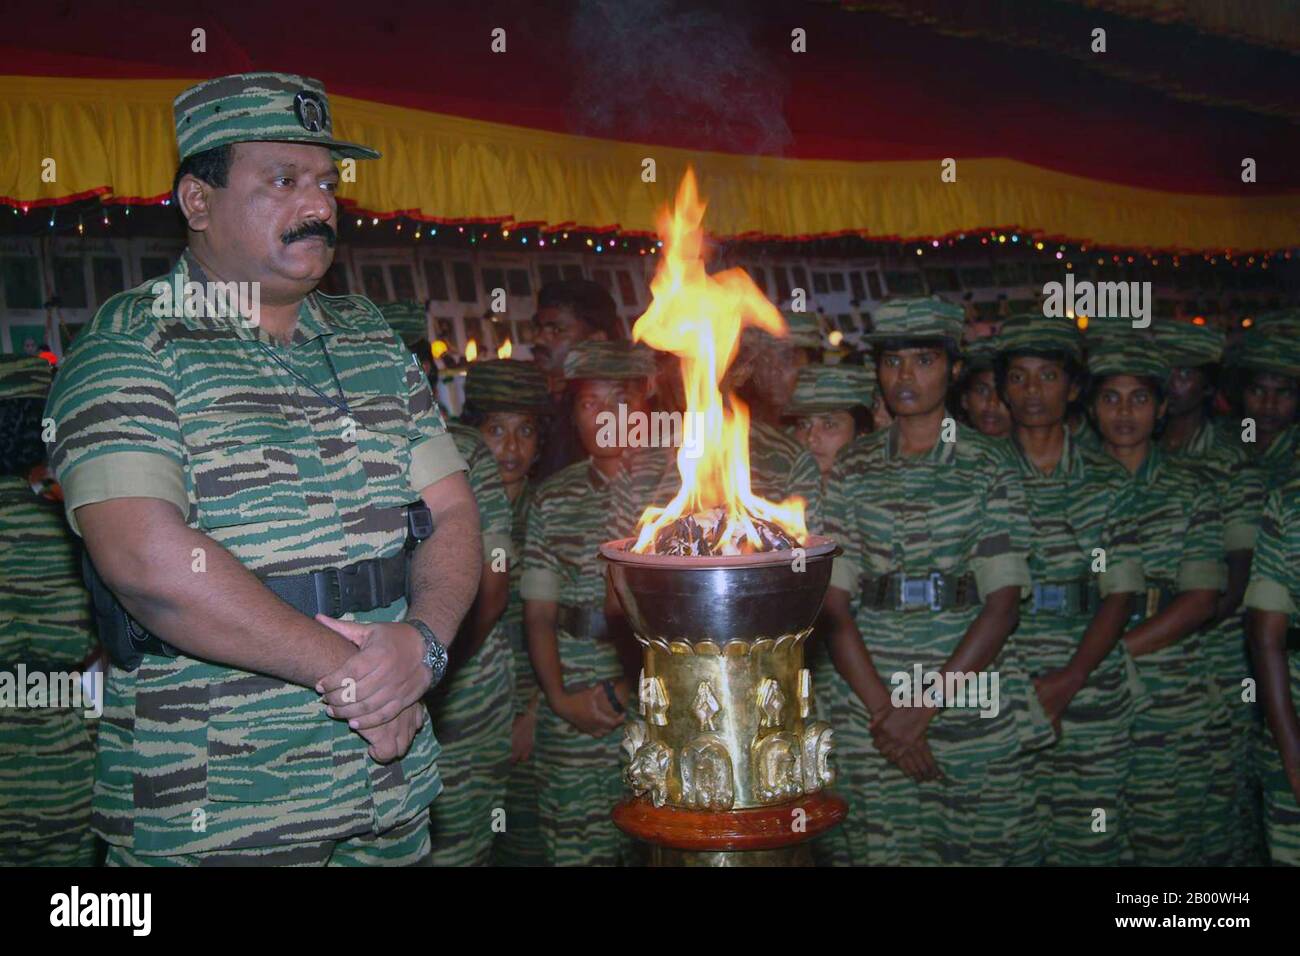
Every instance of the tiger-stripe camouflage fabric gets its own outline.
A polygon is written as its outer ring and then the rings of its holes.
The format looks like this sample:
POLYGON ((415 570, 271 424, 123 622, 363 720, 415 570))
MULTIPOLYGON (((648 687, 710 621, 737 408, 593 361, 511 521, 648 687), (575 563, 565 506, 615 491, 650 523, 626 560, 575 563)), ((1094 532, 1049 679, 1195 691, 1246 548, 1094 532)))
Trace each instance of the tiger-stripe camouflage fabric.
MULTIPOLYGON (((541 694, 528 652, 523 620, 523 603, 519 590, 527 526, 535 486, 526 482, 513 503, 511 535, 514 549, 510 567, 510 595, 506 611, 500 624, 514 659, 515 700, 514 711, 516 721, 529 714, 535 729, 541 694)), ((506 789, 506 830, 497 836, 494 848, 494 863, 503 866, 540 866, 546 861, 537 808, 538 777, 536 759, 533 755, 511 766, 506 789)))
MULTIPOLYGON (((1121 641, 1094 670, 1061 716, 1061 738, 1035 756, 1029 770, 1036 803, 1036 823, 1042 844, 1040 862, 1050 865, 1120 865, 1126 849, 1122 802, 1130 774, 1133 725, 1140 692, 1135 670, 1121 641), (1098 811, 1105 813, 1103 830, 1098 811)), ((1123 536, 1118 511, 1128 477, 1123 468, 1106 457, 1086 450, 1067 429, 1060 459, 1049 474, 1036 467, 1012 437, 1006 443, 1018 467, 1028 505, 1031 577, 1034 585, 1058 585, 1082 582, 1094 586, 1100 595, 1138 592, 1142 586, 1141 570, 1123 536), (1104 572, 1097 565, 1097 548, 1107 556, 1104 572)), ((1032 600, 1022 603, 1020 623, 1007 648, 1035 679, 1067 666, 1077 650, 1093 614, 1036 610, 1032 600)))
MULTIPOLYGON (((1206 834, 1205 852, 1207 865, 1257 865, 1265 861, 1262 808, 1254 759, 1256 740, 1262 729, 1262 718, 1253 693, 1248 690, 1255 683, 1248 654, 1243 614, 1233 613, 1203 634, 1203 655, 1211 681, 1220 693, 1227 716, 1220 739, 1212 740, 1208 748, 1216 776, 1224 773, 1229 779, 1228 788, 1216 786, 1206 796, 1205 817, 1228 821, 1226 826, 1216 827, 1206 834), (1222 844, 1215 843, 1218 836, 1225 837, 1222 844)), ((1178 450, 1168 452, 1170 459, 1196 469, 1204 481, 1215 484, 1222 507, 1225 553, 1253 551, 1258 523, 1262 515, 1266 493, 1264 471, 1250 466, 1248 456, 1239 444, 1229 444, 1220 430, 1208 422, 1178 450)))
MULTIPOLYGON (((1132 774, 1127 792, 1126 823, 1135 864, 1142 866, 1202 864, 1209 848, 1216 852, 1227 843, 1225 816, 1206 817, 1206 793, 1215 793, 1213 803, 1221 808, 1231 800, 1232 777, 1213 761, 1210 746, 1223 739, 1227 715, 1221 694, 1210 678, 1204 658, 1204 634, 1194 631, 1168 646, 1134 659, 1148 701, 1135 720, 1132 774)), ((1222 591, 1226 586, 1222 520, 1217 486, 1206 482, 1198 471, 1173 461, 1154 445, 1133 477, 1126 504, 1128 521, 1134 529, 1147 587, 1163 583, 1179 593, 1196 590, 1222 591)))
MULTIPOLYGON (((108 300, 75 342, 46 405, 58 433, 50 453, 74 527, 77 506, 124 495, 154 497, 174 503, 186 521, 258 575, 308 572, 398 553, 407 535, 402 507, 422 489, 464 467, 421 371, 369 301, 359 296, 308 295, 289 344, 280 346, 262 329, 222 315, 179 316, 156 306, 152 280, 108 300), (341 387, 351 418, 284 371, 267 353, 276 350, 297 372, 330 397, 341 387)), ((96 833, 142 860, 162 856, 246 850, 383 835, 425 811, 441 788, 436 762, 439 747, 427 722, 402 759, 382 767, 368 756, 366 742, 343 723, 329 718, 315 689, 181 655, 174 658, 150 656, 131 674, 115 667, 109 675, 98 745, 93 818, 96 833)), ((404 599, 354 617, 368 621, 400 621, 407 608, 404 599)), ((187 252, 164 283, 204 280, 187 252)), ((194 555, 175 556, 192 567, 194 555)))
MULTIPOLYGON (((583 733, 557 715, 543 698, 539 706, 534 755, 538 780, 538 815, 548 865, 625 865, 632 858, 630 841, 609 818, 613 806, 625 796, 621 768, 621 727, 598 739, 583 733)), ((539 486, 530 510, 520 591, 523 600, 553 601, 563 606, 603 606, 606 586, 597 548, 612 537, 610 481, 587 459, 562 469, 539 486)), ((565 689, 572 693, 606 679, 620 679, 624 674, 617 650, 611 642, 575 636, 558 627, 556 633, 565 689)))
MULTIPOLYGON (((1245 607, 1287 614, 1292 636, 1300 625, 1300 514, 1300 474, 1270 492, 1259 531, 1252 564, 1251 579, 1244 601, 1245 607)), ((1265 829, 1269 856, 1274 865, 1300 866, 1300 806, 1290 786, 1281 755, 1271 732, 1266 726, 1258 739, 1258 762, 1263 792, 1265 829)), ((1287 660, 1292 707, 1300 708, 1300 651, 1293 640, 1288 640, 1287 660)))
MULTIPOLYGON (((979 613, 978 606, 937 611, 876 609, 863 602, 859 575, 899 572, 918 577, 937 570, 956 575, 973 574, 981 597, 1006 587, 1028 588, 1028 529, 1023 489, 1005 450, 973 430, 959 426, 952 442, 938 441, 930 452, 913 458, 899 455, 895 427, 858 438, 840 452, 827 483, 821 525, 845 551, 835 562, 831 585, 848 592, 860 634, 886 687, 894 689, 920 665, 923 671, 940 671, 979 613)), ((978 704, 941 709, 925 734, 944 777, 938 781, 915 783, 874 748, 866 706, 855 696, 847 700, 836 733, 840 779, 835 789, 849 801, 849 815, 842 825, 853 865, 990 865, 1034 862, 1036 845, 1026 764, 1028 749, 1050 742, 1050 733, 1029 713, 1027 677, 1002 653, 984 671, 999 676, 997 715, 981 717, 978 704)))
MULTIPOLYGON (((434 866, 488 865, 505 803, 514 702, 513 658, 499 621, 470 659, 457 665, 443 685, 434 690, 430 705, 435 731, 442 746, 439 763, 445 790, 430 809, 434 866)), ((454 421, 448 428, 467 467, 469 482, 480 514, 486 575, 493 564, 508 568, 511 550, 511 508, 494 457, 475 429, 454 421)), ((470 640, 466 624, 457 640, 470 640)))
POLYGON ((94 840, 89 824, 93 777, 95 716, 87 717, 88 701, 81 707, 68 706, 80 698, 58 701, 66 706, 34 706, 18 707, 17 686, 42 672, 51 690, 66 688, 70 680, 79 682, 81 667, 94 645, 89 597, 80 580, 79 552, 57 504, 34 493, 25 479, 0 475, 0 866, 84 866, 93 864, 94 840))

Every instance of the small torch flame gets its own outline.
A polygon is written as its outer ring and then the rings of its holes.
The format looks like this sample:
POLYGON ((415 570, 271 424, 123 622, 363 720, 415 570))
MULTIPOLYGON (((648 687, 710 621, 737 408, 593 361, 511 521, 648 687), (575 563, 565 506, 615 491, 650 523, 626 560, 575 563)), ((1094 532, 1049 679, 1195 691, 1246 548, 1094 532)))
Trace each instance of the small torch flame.
POLYGON ((497 357, 500 359, 509 359, 512 354, 512 345, 508 336, 497 350, 497 357))
POLYGON ((777 336, 787 333, 783 319, 742 268, 734 268, 708 275, 703 258, 704 235, 702 222, 705 206, 699 197, 694 172, 688 169, 677 194, 675 209, 662 211, 657 225, 664 251, 651 284, 652 302, 633 327, 633 339, 679 356, 687 402, 686 421, 698 431, 689 446, 684 441, 676 456, 682 487, 665 508, 648 507, 640 519, 634 553, 651 552, 659 530, 682 518, 721 508, 725 516, 716 554, 746 554, 766 549, 754 521, 773 523, 801 544, 807 538, 803 499, 795 497, 775 504, 751 492, 749 457, 748 409, 733 394, 725 402, 718 386, 738 350, 742 327, 750 324, 777 336))
POLYGON ((465 358, 467 362, 472 362, 476 361, 478 354, 478 348, 475 338, 470 338, 466 346, 465 353, 465 358))

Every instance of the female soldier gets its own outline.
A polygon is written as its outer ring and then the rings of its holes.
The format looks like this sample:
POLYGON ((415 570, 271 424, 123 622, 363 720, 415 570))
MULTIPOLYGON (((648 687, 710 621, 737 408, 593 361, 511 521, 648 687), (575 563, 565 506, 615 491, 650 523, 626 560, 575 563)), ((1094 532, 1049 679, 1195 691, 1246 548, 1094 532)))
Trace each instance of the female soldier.
POLYGON ((504 830, 497 835, 492 858, 497 865, 541 865, 544 861, 537 817, 537 786, 535 764, 531 757, 540 694, 528 655, 519 587, 528 513, 535 489, 528 478, 541 453, 544 426, 553 410, 544 374, 535 365, 523 361, 505 360, 472 364, 466 376, 466 405, 461 421, 476 428, 495 460, 511 509, 511 547, 509 557, 509 599, 498 627, 513 659, 514 711, 510 748, 511 767, 504 796, 505 817, 504 830))
POLYGON ((1208 748, 1216 728, 1226 720, 1222 700, 1207 674, 1200 628, 1213 618, 1227 578, 1222 521, 1215 486, 1201 479, 1196 471, 1170 459, 1153 441, 1156 423, 1164 411, 1168 367, 1147 344, 1106 339, 1088 358, 1093 381, 1088 405, 1099 430, 1106 454, 1125 467, 1131 477, 1125 507, 1147 586, 1123 641, 1136 663, 1149 702, 1135 720, 1132 770, 1127 793, 1126 829, 1137 865, 1193 865, 1203 862, 1207 850, 1206 828, 1220 821, 1205 821, 1203 808, 1210 786, 1228 786, 1226 775, 1215 775, 1208 748))
POLYGON ((1012 644, 1034 676, 1038 699, 1059 735, 1056 744, 1038 755, 1031 768, 1043 862, 1053 865, 1120 864, 1126 847, 1121 801, 1129 772, 1136 683, 1119 639, 1141 577, 1135 562, 1124 555, 1118 531, 1117 503, 1127 477, 1117 464, 1082 447, 1068 428, 1070 407, 1078 401, 1083 383, 1082 342, 1073 322, 1038 315, 1009 319, 999 336, 996 378, 1014 422, 1010 444, 1025 490, 1031 529, 1030 567, 1033 586, 1012 644), (1098 808, 1106 813, 1106 826, 1096 826, 1098 808))

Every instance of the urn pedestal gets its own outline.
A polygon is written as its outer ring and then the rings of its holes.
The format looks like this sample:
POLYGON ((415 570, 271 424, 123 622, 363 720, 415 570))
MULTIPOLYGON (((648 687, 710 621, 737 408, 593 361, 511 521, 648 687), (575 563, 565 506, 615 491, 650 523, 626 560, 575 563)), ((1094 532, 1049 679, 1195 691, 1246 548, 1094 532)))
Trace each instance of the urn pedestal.
POLYGON ((835 776, 829 759, 833 744, 833 728, 814 717, 812 676, 804 666, 804 647, 824 598, 837 548, 831 540, 814 536, 803 549, 738 556, 696 558, 633 554, 625 550, 630 540, 612 542, 600 548, 615 592, 643 651, 637 709, 626 722, 623 746, 629 762, 626 778, 631 794, 612 812, 616 826, 652 846, 652 864, 692 866, 811 865, 808 840, 838 823, 847 812, 844 801, 829 791, 835 776))

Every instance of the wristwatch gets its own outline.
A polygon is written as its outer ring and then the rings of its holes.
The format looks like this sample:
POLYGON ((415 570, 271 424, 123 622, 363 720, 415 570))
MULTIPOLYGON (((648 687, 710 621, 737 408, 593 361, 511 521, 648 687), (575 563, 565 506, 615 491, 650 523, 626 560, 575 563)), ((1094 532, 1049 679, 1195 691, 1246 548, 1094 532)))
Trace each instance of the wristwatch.
POLYGON ((433 675, 430 688, 437 686, 445 674, 448 663, 448 653, 446 647, 438 641, 431 628, 424 622, 418 619, 408 618, 403 622, 413 627, 420 633, 425 645, 425 653, 422 662, 431 669, 433 675))

